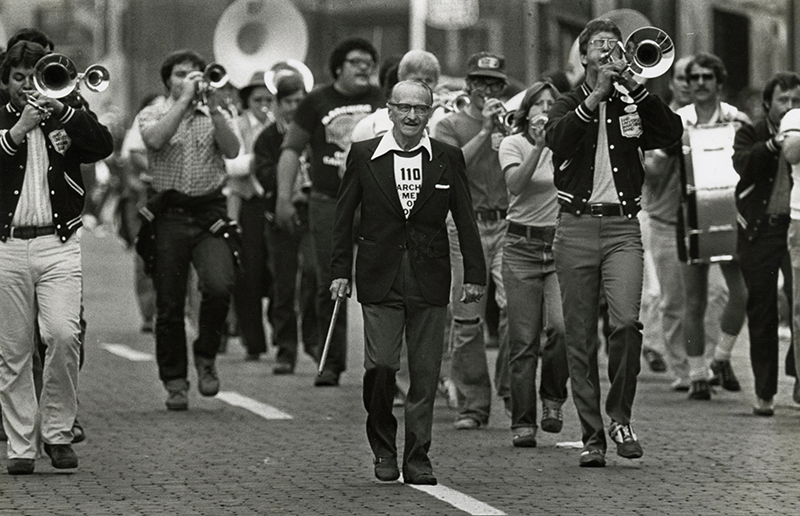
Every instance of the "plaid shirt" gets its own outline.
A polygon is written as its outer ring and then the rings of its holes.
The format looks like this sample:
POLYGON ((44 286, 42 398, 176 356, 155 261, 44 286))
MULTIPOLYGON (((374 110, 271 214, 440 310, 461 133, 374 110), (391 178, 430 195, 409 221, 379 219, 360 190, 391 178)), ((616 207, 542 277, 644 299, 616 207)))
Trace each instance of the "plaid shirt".
MULTIPOLYGON (((148 162, 153 181, 152 186, 157 191, 175 190, 190 196, 205 195, 221 187, 227 178, 222 154, 215 141, 215 131, 211 117, 198 108, 191 115, 183 118, 176 132, 159 151, 148 147, 148 162)), ((169 98, 164 101, 144 109, 139 115, 140 128, 144 129, 161 119, 176 102, 169 98)))

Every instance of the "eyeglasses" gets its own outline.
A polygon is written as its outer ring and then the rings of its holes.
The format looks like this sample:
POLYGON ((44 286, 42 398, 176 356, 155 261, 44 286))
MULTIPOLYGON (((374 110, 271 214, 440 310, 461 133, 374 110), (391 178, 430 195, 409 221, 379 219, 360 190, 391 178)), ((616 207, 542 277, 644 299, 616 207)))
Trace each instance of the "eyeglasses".
POLYGON ((473 82, 473 88, 486 92, 493 93, 497 93, 501 91, 505 88, 505 83, 502 81, 485 81, 480 79, 473 82))
POLYGON ((590 40, 590 44, 596 49, 602 49, 606 48, 610 49, 616 46, 619 41, 618 39, 610 38, 598 38, 590 40))
POLYGON ((391 103, 386 103, 395 109, 402 115, 406 115, 410 113, 412 108, 416 114, 420 116, 427 116, 430 112, 433 106, 421 104, 415 105, 403 103, 391 103))
POLYGON ((349 58, 344 61, 355 67, 361 67, 370 69, 375 66, 375 62, 371 59, 357 58, 349 58))
POLYGON ((697 73, 693 73, 688 75, 689 80, 695 82, 699 81, 701 78, 705 82, 709 82, 715 79, 715 75, 712 73, 702 73, 704 74, 697 73))

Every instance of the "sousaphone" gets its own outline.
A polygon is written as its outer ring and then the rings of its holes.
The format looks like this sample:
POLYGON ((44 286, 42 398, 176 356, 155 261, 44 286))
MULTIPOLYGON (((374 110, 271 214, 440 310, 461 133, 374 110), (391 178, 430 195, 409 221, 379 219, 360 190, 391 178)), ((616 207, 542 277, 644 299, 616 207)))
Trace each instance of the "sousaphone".
POLYGON ((225 9, 216 26, 214 34, 213 45, 215 60, 224 65, 232 85, 240 88, 247 84, 255 71, 271 69, 274 64, 291 59, 303 62, 308 48, 308 30, 303 16, 291 0, 237 0, 225 9))

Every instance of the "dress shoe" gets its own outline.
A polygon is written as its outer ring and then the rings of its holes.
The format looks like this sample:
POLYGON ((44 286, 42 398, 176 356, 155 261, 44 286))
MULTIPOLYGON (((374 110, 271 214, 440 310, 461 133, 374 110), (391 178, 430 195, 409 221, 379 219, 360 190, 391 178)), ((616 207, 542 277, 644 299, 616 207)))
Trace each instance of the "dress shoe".
POLYGON ((579 459, 579 467, 593 467, 591 468, 605 467, 606 464, 604 451, 596 448, 583 449, 579 459))
POLYGON ((437 485, 437 479, 431 474, 426 473, 422 473, 412 477, 404 477, 404 483, 408 484, 417 485, 437 485))
POLYGON ((315 380, 314 385, 318 387, 331 387, 339 385, 339 374, 329 370, 323 370, 322 374, 318 376, 315 380))
POLYGON ((618 455, 624 458, 632 459, 641 458, 643 455, 643 451, 637 437, 630 424, 622 424, 612 421, 608 430, 609 435, 616 445, 618 455))
POLYGON ((691 388, 689 393, 688 398, 694 400, 711 400, 711 392, 710 385, 708 380, 702 379, 704 380, 698 380, 692 381, 691 388))
POLYGON ((753 408, 754 415, 769 417, 774 415, 774 407, 772 399, 767 400, 757 397, 757 401, 753 408))
POLYGON ((75 444, 85 441, 85 432, 82 426, 76 418, 73 424, 72 429, 73 436, 72 443, 75 444))
POLYGON ((651 371, 656 372, 665 372, 667 368, 664 360, 660 353, 652 349, 647 348, 643 350, 643 355, 648 364, 651 371))
POLYGON ((465 417, 457 420, 453 423, 453 427, 458 430, 473 430, 477 429, 481 426, 480 422, 472 418, 465 417))
POLYGON ((287 362, 278 362, 273 368, 273 375, 290 375, 294 373, 294 366, 287 362))
POLYGON ((69 469, 78 467, 78 458, 70 444, 53 444, 53 445, 45 443, 44 446, 44 450, 49 457, 50 457, 52 466, 57 469, 69 469))
POLYGON ((377 479, 384 481, 394 481, 398 479, 400 475, 399 469, 397 463, 396 457, 377 457, 373 460, 374 466, 374 473, 377 479))
POLYGON ((12 458, 7 460, 7 470, 9 475, 23 475, 32 474, 34 471, 35 459, 17 458, 12 458))
POLYGON ((741 390, 741 386, 731 366, 730 360, 714 360, 711 364, 711 369, 716 377, 720 379, 720 383, 723 389, 734 392, 737 392, 741 390))
POLYGON ((169 393, 165 403, 168 410, 177 411, 188 410, 188 393, 189 383, 184 379, 175 379, 165 382, 165 387, 169 393))
POLYGON ((195 364, 198 376, 198 390, 201 395, 208 397, 214 396, 219 393, 220 384, 215 365, 215 360, 203 357, 195 356, 195 364))
POLYGON ((536 438, 536 428, 532 427, 521 427, 513 431, 512 443, 514 447, 525 447, 532 448, 537 446, 536 438))

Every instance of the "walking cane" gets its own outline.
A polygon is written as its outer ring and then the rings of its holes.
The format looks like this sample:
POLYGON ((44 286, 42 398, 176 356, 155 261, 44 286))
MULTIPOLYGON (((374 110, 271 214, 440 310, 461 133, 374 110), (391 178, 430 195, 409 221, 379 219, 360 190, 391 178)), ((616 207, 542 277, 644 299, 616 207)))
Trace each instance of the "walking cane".
POLYGON ((325 342, 319 364, 318 372, 318 376, 321 376, 323 371, 329 350, 335 325, 338 315, 340 309, 340 305, 343 298, 338 296, 337 296, 325 342))

